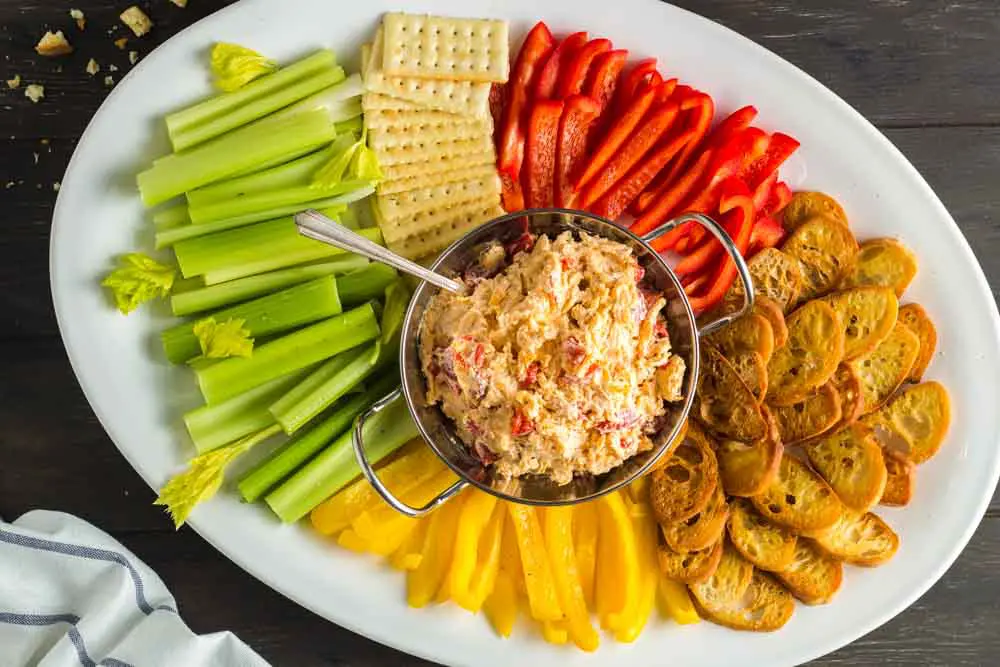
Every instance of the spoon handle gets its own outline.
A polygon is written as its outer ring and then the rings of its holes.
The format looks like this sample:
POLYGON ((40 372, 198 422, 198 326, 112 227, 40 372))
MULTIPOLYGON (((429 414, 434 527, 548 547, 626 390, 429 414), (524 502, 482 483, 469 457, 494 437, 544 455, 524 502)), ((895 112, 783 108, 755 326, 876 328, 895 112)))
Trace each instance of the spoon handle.
POLYGON ((458 294, 463 291, 463 286, 458 282, 442 276, 396 254, 356 233, 316 211, 310 209, 294 215, 294 219, 300 234, 309 238, 355 253, 385 264, 421 279, 438 287, 458 294))

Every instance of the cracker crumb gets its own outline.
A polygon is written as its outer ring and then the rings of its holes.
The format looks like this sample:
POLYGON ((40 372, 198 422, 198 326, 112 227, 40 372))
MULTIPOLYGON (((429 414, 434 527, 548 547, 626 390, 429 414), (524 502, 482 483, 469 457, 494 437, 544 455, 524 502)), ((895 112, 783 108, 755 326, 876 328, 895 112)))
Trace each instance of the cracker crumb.
POLYGON ((139 59, 139 55, 137 51, 131 50, 133 51, 129 51, 128 56, 129 62, 134 65, 139 59))
POLYGON ((73 51, 73 47, 67 40, 61 30, 55 32, 47 31, 36 45, 35 50, 39 55, 51 57, 66 55, 73 51))
POLYGON ((104 85, 108 87, 112 87, 114 84, 114 77, 110 75, 108 75, 104 77, 104 85))
POLYGON ((6 84, 9 89, 18 89, 21 83, 21 79, 20 75, 14 75, 14 77, 6 80, 6 84))
POLYGON ((88 62, 86 66, 85 71, 92 76, 96 75, 100 70, 100 66, 95 59, 91 58, 88 62))
POLYGON ((116 65, 112 64, 108 66, 108 68, 110 72, 117 72, 119 68, 116 65))
POLYGON ((140 37, 148 33, 153 26, 152 22, 146 14, 137 6, 133 5, 125 10, 120 14, 120 18, 123 23, 131 29, 135 36, 140 37))
POLYGON ((183 8, 185 8, 187 4, 187 0, 169 0, 178 7, 183 8))
POLYGON ((128 42, 128 37, 123 37, 118 39, 114 40, 114 44, 118 49, 123 50, 128 42))
POLYGON ((69 11, 71 18, 73 18, 79 30, 84 31, 86 24, 86 19, 83 11, 72 7, 69 11))
POLYGON ((33 156, 34 164, 37 165, 39 161, 39 155, 37 152, 33 152, 33 156))
POLYGON ((39 102, 44 96, 44 86, 37 84, 31 84, 25 87, 25 96, 29 98, 34 103, 39 102))
POLYGON ((5 185, 5 189, 9 189, 13 188, 16 184, 14 181, 8 181, 5 185))
POLYGON ((42 145, 47 145, 50 143, 49 139, 45 138, 43 138, 39 140, 42 145))
POLYGON ((52 190, 58 193, 61 187, 61 182, 57 181, 52 183, 52 190))

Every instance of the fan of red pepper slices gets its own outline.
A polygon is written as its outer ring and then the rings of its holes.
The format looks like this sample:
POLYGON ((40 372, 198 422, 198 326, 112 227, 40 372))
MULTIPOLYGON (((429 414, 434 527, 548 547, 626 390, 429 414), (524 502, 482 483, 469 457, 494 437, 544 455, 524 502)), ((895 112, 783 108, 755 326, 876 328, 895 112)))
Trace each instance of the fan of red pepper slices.
MULTIPOLYGON (((640 60, 624 73, 628 53, 605 39, 589 39, 586 32, 573 33, 558 42, 542 21, 529 32, 517 57, 508 84, 494 87, 491 99, 504 209, 510 212, 527 208, 555 206, 584 210, 615 220, 628 211, 635 219, 630 229, 641 236, 684 212, 701 212, 718 218, 745 258, 781 242, 786 232, 776 217, 792 197, 789 187, 778 179, 778 168, 800 145, 795 139, 779 132, 769 134, 751 125, 758 112, 752 105, 740 108, 713 126, 715 106, 711 96, 658 73, 655 59, 640 60)), ((652 243, 659 252, 674 251, 683 258, 675 267, 696 312, 705 312, 720 301, 736 278, 736 265, 723 251, 721 244, 701 227, 687 222, 652 243)))

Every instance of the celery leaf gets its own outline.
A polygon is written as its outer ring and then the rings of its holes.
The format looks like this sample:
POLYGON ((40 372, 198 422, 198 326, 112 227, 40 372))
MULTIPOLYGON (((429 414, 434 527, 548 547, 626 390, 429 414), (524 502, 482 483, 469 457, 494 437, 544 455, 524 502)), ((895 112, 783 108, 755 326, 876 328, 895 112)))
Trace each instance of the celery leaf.
POLYGON ((255 79, 275 71, 278 67, 275 62, 250 49, 239 45, 228 43, 216 43, 211 52, 211 69, 216 87, 227 92, 235 91, 255 79))
POLYGON ((114 270, 102 281, 101 285, 111 289, 117 306, 121 313, 127 315, 141 304, 156 297, 166 297, 170 294, 177 272, 171 267, 161 263, 141 253, 130 253, 121 257, 119 261, 120 266, 114 270))
POLYGON ((250 337, 250 331, 244 327, 245 320, 238 318, 231 318, 220 324, 212 316, 197 322, 193 327, 193 332, 199 341, 203 358, 224 358, 233 356, 246 357, 252 356, 254 339, 250 337))

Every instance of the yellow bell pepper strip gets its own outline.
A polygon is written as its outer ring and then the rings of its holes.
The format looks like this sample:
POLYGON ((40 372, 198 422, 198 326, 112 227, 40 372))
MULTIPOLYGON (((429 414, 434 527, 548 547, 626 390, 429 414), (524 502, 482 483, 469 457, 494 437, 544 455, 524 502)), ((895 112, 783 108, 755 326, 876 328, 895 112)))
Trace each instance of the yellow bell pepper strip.
POLYGON ((633 503, 644 504, 648 498, 649 484, 649 479, 648 475, 644 475, 631 483, 627 488, 630 497, 633 503))
MULTIPOLYGON (((639 568, 640 584, 639 594, 632 607, 627 614, 627 620, 615 634, 616 641, 629 643, 638 638, 649 619, 655 606, 657 587, 659 572, 655 552, 655 546, 657 523, 650 513, 646 512, 642 514, 633 513, 633 525, 636 537, 637 559, 639 568)), ((645 503, 636 507, 645 508, 645 503)))
POLYGON ((594 586, 598 536, 598 518, 596 506, 592 501, 574 506, 573 513, 574 552, 581 586, 584 595, 584 599, 588 609, 592 608, 594 603, 594 586))
MULTIPOLYGON (((323 535, 332 535, 349 526, 352 520, 363 511, 382 503, 381 498, 371 485, 362 477, 315 508, 310 516, 313 527, 323 535)), ((384 483, 395 492, 401 492, 406 488, 411 488, 421 481, 427 479, 444 467, 431 448, 420 438, 406 445, 401 455, 380 469, 379 474, 384 483)))
MULTIPOLYGON (((369 550, 376 554, 386 556, 396 550, 407 536, 416 526, 418 519, 407 517, 384 503, 376 507, 364 511, 352 521, 351 528, 363 539, 369 542, 369 550)), ((398 495, 402 500, 412 506, 422 506, 456 482, 458 478, 448 469, 443 469, 433 477, 416 488, 412 488, 398 495)))
POLYGON ((635 534, 631 518, 620 491, 605 496, 598 501, 598 509, 600 537, 598 544, 597 574, 595 580, 595 601, 602 627, 613 632, 622 628, 629 610, 634 608, 639 595, 640 579, 635 534))
POLYGON ((501 501, 506 518, 503 522, 500 563, 501 569, 506 571, 519 596, 526 597, 527 593, 524 578, 517 535, 513 524, 513 520, 510 516, 507 502, 501 501))
POLYGON ((541 629, 544 640, 551 644, 558 645, 562 645, 567 643, 569 639, 569 632, 565 623, 558 621, 543 621, 541 624, 541 629))
POLYGON ((658 592, 661 609, 665 615, 681 625, 694 624, 701 621, 687 589, 683 584, 660 576, 658 584, 658 592))
POLYGON ((506 570, 501 568, 496 577, 494 588, 484 602, 483 609, 488 619, 498 634, 505 638, 510 636, 517 618, 518 608, 518 594, 512 577, 506 570))
POLYGON ((455 531, 459 515, 466 496, 460 494, 435 510, 431 515, 422 550, 421 562, 417 568, 409 572, 407 579, 407 601, 410 606, 419 608, 427 605, 434 598, 445 578, 453 552, 455 531))
POLYGON ((572 530, 574 511, 571 506, 542 508, 543 529, 545 545, 552 571, 558 598, 566 617, 565 625, 575 645, 586 651, 595 651, 599 645, 599 638, 591 623, 575 558, 572 530))
POLYGON ((532 617, 539 621, 554 621, 563 619, 563 615, 557 594, 553 575, 546 552, 539 516, 534 508, 513 503, 509 503, 508 508, 517 539, 526 590, 532 617))
POLYGON ((497 501, 496 497, 480 491, 471 491, 462 509, 455 538, 454 554, 447 581, 450 596, 462 607, 470 608, 471 582, 478 564, 480 539, 489 523, 497 501))
POLYGON ((397 570, 406 571, 417 569, 422 559, 422 548, 430 519, 426 517, 419 519, 415 528, 411 530, 400 546, 389 557, 389 564, 397 570))
POLYGON ((339 545, 349 550, 359 553, 365 553, 369 551, 368 543, 363 539, 352 529, 349 528, 344 530, 338 535, 337 542, 339 545))
POLYGON ((495 501, 487 522, 478 539, 477 552, 477 560, 466 588, 459 587, 457 578, 453 580, 453 597, 458 604, 469 611, 476 613, 481 609, 487 597, 494 588, 499 568, 503 526, 508 512, 503 504, 495 501))

